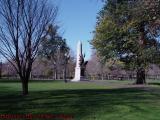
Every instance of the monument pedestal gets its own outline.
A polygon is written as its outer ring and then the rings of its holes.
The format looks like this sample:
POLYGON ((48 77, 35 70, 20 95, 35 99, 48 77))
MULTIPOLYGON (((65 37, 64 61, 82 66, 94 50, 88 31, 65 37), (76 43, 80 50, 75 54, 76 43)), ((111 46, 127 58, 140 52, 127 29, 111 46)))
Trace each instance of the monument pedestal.
POLYGON ((79 68, 75 68, 75 75, 74 79, 70 80, 73 82, 86 81, 88 80, 83 76, 80 75, 81 71, 81 70, 80 66, 79 68))
POLYGON ((81 80, 80 71, 81 73, 81 68, 80 67, 76 67, 75 70, 75 75, 74 79, 73 79, 70 81, 77 82, 81 80))

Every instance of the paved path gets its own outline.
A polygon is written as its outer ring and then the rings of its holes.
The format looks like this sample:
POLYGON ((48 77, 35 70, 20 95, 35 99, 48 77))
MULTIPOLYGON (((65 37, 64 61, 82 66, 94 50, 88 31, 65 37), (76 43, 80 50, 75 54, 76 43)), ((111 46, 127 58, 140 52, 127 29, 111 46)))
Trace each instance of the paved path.
POLYGON ((150 86, 146 84, 140 85, 134 84, 134 81, 125 82, 123 81, 119 81, 105 80, 91 80, 89 81, 80 81, 84 83, 84 82, 87 83, 93 83, 99 85, 107 86, 110 87, 111 86, 113 88, 146 88, 150 86))

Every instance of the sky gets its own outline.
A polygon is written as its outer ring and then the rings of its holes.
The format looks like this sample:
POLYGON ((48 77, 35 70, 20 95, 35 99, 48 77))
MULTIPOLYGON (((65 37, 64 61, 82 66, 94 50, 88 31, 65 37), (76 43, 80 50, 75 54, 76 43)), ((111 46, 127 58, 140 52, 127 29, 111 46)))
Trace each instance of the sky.
POLYGON ((101 9, 103 5, 103 3, 99 0, 51 0, 51 2, 53 2, 55 1, 58 7, 59 7, 57 19, 57 22, 60 27, 59 33, 67 40, 67 43, 71 49, 74 55, 76 55, 76 50, 77 42, 80 41, 82 42, 83 48, 83 53, 85 53, 86 57, 85 59, 88 60, 90 57, 92 49, 92 47, 89 43, 89 41, 93 38, 93 34, 92 33, 95 27, 96 23, 96 18, 97 14, 101 9))

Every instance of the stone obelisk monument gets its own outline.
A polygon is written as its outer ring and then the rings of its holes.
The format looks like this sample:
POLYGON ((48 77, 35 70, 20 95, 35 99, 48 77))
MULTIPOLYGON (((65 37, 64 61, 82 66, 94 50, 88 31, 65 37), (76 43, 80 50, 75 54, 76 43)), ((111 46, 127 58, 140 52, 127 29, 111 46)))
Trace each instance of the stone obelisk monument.
POLYGON ((79 41, 77 44, 77 53, 76 64, 75 71, 75 75, 74 79, 73 79, 70 81, 77 82, 83 80, 84 80, 84 74, 86 65, 88 61, 84 62, 84 57, 82 53, 82 43, 79 41))

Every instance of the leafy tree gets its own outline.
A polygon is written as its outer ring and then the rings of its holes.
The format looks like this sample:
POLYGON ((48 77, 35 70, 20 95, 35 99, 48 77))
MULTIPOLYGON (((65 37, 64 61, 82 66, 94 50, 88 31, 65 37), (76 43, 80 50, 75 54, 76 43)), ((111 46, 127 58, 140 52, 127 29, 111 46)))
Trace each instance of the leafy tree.
POLYGON ((0 15, 1 19, 0 24, 0 53, 13 65, 20 77, 22 83, 22 87, 23 95, 27 95, 28 93, 28 83, 30 76, 31 71, 32 69, 32 65, 37 55, 37 53, 39 46, 40 45, 42 36, 44 36, 45 28, 49 25, 47 24, 53 23, 56 17, 57 12, 57 8, 54 6, 50 7, 48 4, 47 0, 0 0, 0 15))
POLYGON ((137 72, 137 79, 136 83, 141 84, 145 83, 145 70, 147 66, 151 63, 159 63, 160 58, 160 54, 159 43, 158 38, 160 34, 160 1, 158 0, 149 0, 145 1, 141 0, 106 0, 104 6, 98 16, 96 29, 94 33, 94 38, 92 42, 92 44, 96 49, 99 55, 105 60, 109 60, 110 58, 115 59, 117 59, 125 63, 126 67, 126 68, 135 69, 137 72))
POLYGON ((65 62, 66 56, 64 55, 68 54, 70 49, 69 48, 66 43, 66 40, 61 37, 58 33, 58 26, 49 25, 46 31, 46 36, 41 39, 43 39, 43 43, 42 41, 39 52, 39 56, 47 58, 51 63, 54 73, 54 79, 57 79, 57 72, 63 69, 65 62))

